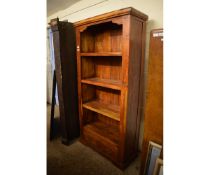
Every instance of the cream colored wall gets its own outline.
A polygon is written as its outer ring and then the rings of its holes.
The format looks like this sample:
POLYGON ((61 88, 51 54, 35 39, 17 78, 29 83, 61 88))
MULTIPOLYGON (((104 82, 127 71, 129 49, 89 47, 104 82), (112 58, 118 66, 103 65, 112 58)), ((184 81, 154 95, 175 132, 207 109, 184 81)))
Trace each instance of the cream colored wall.
MULTIPOLYGON (((74 22, 101 14, 115 10, 127 7, 133 7, 138 10, 148 15, 149 19, 147 23, 146 46, 146 51, 145 74, 146 76, 148 59, 149 49, 149 36, 151 29, 159 28, 163 28, 163 0, 82 0, 62 11, 58 11, 58 12, 48 17, 47 19, 48 23, 51 19, 58 17, 61 20, 67 20, 70 22, 74 22)), ((143 131, 143 117, 142 119, 140 129, 140 136, 139 143, 140 141, 139 147, 141 150, 143 131)))

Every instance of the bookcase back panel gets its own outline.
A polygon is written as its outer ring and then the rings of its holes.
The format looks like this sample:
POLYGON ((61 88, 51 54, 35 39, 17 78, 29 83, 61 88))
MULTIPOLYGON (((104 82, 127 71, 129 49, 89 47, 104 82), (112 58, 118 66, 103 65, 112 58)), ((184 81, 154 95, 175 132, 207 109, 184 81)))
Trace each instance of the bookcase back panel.
POLYGON ((118 106, 120 105, 120 91, 109 89, 98 87, 97 86, 96 93, 96 98, 101 102, 105 104, 110 104, 118 106))
POLYGON ((82 79, 89 78, 98 77, 96 78, 104 79, 117 80, 121 80, 122 78, 122 59, 120 56, 117 56, 113 57, 82 57, 81 65, 82 69, 82 79))
POLYGON ((97 114, 94 112, 87 109, 83 109, 83 125, 85 125, 96 121, 97 119, 97 114))
POLYGON ((96 122, 104 123, 105 124, 109 127, 113 127, 112 126, 116 128, 117 128, 117 132, 118 134, 120 130, 119 125, 120 127, 119 122, 119 121, 114 120, 103 115, 87 109, 83 109, 83 125, 90 124, 96 122))
POLYGON ((102 115, 103 114, 98 114, 97 116, 97 120, 101 122, 106 123, 108 125, 114 126, 113 125, 117 127, 119 128, 117 129, 121 129, 119 127, 119 121, 117 121, 102 115))
POLYGON ((93 59, 89 57, 82 57, 81 62, 82 79, 94 77, 96 76, 95 71, 95 66, 94 59, 93 59))
MULTIPOLYGON (((120 126, 118 122, 111 119, 109 119, 102 115, 85 109, 83 115, 83 123, 85 128, 86 126, 90 128, 90 126, 93 130, 94 131, 98 130, 98 131, 100 134, 101 135, 108 139, 113 143, 117 145, 119 144, 119 134, 120 130, 119 126, 120 126)), ((106 146, 110 147, 107 145, 106 145, 106 146)))
POLYGON ((90 101, 96 98, 96 91, 94 87, 94 86, 87 85, 83 84, 82 87, 82 97, 83 103, 90 101))
POLYGON ((81 52, 120 52, 122 49, 122 44, 121 46, 122 40, 122 25, 115 24, 111 22, 106 22, 108 23, 104 23, 95 25, 88 27, 87 28, 85 31, 81 32, 81 52))
POLYGON ((96 86, 89 85, 83 84, 82 87, 82 97, 83 103, 94 100, 99 101, 101 103, 109 105, 113 108, 117 110, 119 110, 120 102, 120 91, 106 88, 104 88, 96 86))

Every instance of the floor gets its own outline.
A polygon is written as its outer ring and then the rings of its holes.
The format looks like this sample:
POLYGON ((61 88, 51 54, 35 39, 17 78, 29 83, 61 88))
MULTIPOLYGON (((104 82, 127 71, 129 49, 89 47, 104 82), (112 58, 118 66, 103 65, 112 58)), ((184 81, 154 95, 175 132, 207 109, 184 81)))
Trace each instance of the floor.
MULTIPOLYGON (((81 144, 78 140, 74 140, 71 145, 67 146, 61 144, 60 137, 58 133, 54 140, 49 142, 49 134, 50 112, 50 107, 48 104, 47 109, 47 129, 48 133, 47 138, 47 175, 139 175, 139 171, 140 161, 139 157, 131 163, 129 167, 123 171, 122 171, 115 166, 109 161, 105 158, 90 148, 81 144)), ((55 112, 56 122, 58 127, 59 117, 59 111, 57 106, 55 112)), ((57 130, 59 134, 59 129, 57 126, 57 130)))

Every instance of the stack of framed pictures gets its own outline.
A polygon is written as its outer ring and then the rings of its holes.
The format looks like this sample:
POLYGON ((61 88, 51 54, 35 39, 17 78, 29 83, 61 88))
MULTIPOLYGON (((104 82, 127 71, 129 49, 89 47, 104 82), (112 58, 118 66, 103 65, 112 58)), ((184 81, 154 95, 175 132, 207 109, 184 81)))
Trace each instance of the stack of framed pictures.
POLYGON ((163 160, 159 158, 156 159, 155 167, 153 173, 153 175, 163 175, 163 160))
POLYGON ((162 150, 162 146, 154 142, 150 141, 149 140, 149 144, 147 153, 146 166, 145 170, 144 175, 162 175, 163 173, 163 161, 164 160, 160 159, 161 152, 162 150))

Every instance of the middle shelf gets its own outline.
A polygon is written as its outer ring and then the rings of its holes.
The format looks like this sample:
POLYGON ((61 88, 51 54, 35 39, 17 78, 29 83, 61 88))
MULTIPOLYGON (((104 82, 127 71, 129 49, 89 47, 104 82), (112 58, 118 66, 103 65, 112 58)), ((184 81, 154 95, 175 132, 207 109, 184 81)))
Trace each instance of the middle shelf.
POLYGON ((120 52, 82 52, 81 51, 80 56, 122 56, 122 53, 120 52))
POLYGON ((117 90, 121 90, 122 83, 123 82, 119 80, 103 79, 97 77, 93 77, 95 78, 89 78, 81 80, 82 83, 93 85, 104 87, 113 89, 117 90))
POLYGON ((118 105, 108 104, 104 104, 99 101, 95 100, 88 102, 83 104, 83 107, 90 110, 98 113, 113 119, 119 121, 120 121, 120 107, 118 105))
POLYGON ((121 90, 122 88, 122 57, 82 57, 81 60, 81 83, 86 84, 92 85, 99 86, 116 90, 121 90))

